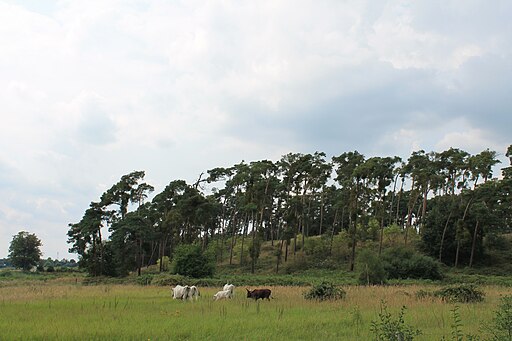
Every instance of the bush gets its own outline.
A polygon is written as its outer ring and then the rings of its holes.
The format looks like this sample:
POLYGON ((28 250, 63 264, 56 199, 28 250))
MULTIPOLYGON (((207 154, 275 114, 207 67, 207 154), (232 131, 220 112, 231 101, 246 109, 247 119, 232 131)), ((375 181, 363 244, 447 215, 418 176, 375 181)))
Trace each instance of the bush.
POLYGON ((441 298, 443 301, 451 303, 473 303, 480 302, 484 300, 485 293, 477 289, 475 285, 469 284, 462 284, 457 286, 445 287, 439 290, 434 293, 435 296, 441 298))
POLYGON ((387 273, 389 279, 428 279, 437 280, 442 279, 439 263, 433 259, 408 248, 402 247, 386 249, 382 254, 382 258, 384 262, 384 268, 387 273))
POLYGON ((143 274, 145 275, 137 276, 136 279, 137 284, 142 285, 148 285, 152 283, 152 281, 153 275, 149 274, 143 274))
POLYGON ((188 283, 186 277, 180 275, 160 274, 161 275, 156 275, 152 278, 151 283, 152 285, 163 286, 174 286, 179 284, 182 285, 185 283, 188 283))
POLYGON ((381 260, 376 253, 369 250, 363 250, 359 255, 357 264, 359 268, 359 277, 358 279, 360 284, 368 285, 379 284, 384 284, 387 279, 387 272, 385 271, 384 264, 381 260))
POLYGON ((428 298, 432 298, 434 295, 435 294, 431 291, 428 291, 423 289, 419 289, 415 294, 416 299, 421 300, 428 298))
POLYGON ((304 299, 324 301, 325 300, 333 300, 342 299, 346 297, 346 292, 342 288, 338 287, 331 283, 327 282, 322 282, 321 284, 314 286, 308 291, 304 293, 304 299))
POLYGON ((211 277, 214 272, 215 264, 213 260, 205 254, 203 254, 199 245, 189 244, 178 245, 175 251, 173 259, 173 273, 196 278, 207 277, 211 277))

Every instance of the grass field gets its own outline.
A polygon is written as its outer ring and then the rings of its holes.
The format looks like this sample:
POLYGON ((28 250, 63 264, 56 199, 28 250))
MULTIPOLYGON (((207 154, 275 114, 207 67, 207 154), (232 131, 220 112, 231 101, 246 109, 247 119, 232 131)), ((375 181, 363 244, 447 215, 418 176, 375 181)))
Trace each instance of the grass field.
MULTIPOLYGON (((255 302, 245 298, 245 289, 241 287, 236 288, 236 296, 233 300, 213 302, 211 297, 219 288, 201 288, 201 298, 196 302, 185 302, 172 300, 169 287, 124 285, 108 285, 86 286, 73 283, 71 278, 64 281, 0 287, 0 340, 371 340, 373 335, 370 330, 372 319, 377 321, 382 299, 387 303, 388 311, 396 317, 402 306, 406 306, 405 322, 423 333, 414 340, 452 340, 454 305, 431 299, 417 300, 414 293, 426 287, 417 285, 376 287, 346 286, 347 299, 331 302, 306 301, 301 294, 308 288, 300 287, 271 287, 275 300, 255 302)), ((490 322, 501 296, 512 294, 511 287, 481 286, 486 295, 484 302, 475 304, 459 304, 458 312, 462 324, 460 328, 464 335, 478 335, 485 339, 484 326, 490 322)))

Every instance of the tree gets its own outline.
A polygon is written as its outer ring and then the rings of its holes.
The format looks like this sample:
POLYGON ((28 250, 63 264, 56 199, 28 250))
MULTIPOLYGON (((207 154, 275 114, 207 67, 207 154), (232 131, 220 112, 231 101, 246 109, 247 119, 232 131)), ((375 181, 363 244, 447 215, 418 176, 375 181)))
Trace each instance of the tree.
POLYGON ((20 231, 17 235, 13 236, 9 249, 9 257, 13 265, 17 268, 21 268, 24 270, 30 270, 33 266, 37 265, 40 260, 42 254, 40 250, 40 246, 42 246, 40 239, 34 234, 29 233, 24 231, 20 231))

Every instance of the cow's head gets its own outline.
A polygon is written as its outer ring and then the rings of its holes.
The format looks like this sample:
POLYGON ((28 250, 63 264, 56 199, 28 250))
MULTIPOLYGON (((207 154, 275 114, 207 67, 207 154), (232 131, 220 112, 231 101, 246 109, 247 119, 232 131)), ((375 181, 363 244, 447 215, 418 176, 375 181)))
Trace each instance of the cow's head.
POLYGON ((250 290, 246 288, 247 292, 247 298, 252 298, 252 291, 250 291, 250 290))

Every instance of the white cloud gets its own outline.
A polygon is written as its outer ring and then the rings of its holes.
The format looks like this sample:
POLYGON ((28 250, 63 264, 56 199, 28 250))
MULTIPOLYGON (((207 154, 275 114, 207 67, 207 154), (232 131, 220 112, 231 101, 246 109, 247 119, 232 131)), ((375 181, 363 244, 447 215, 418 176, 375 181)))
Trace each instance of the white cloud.
MULTIPOLYGON (((164 186, 173 179, 195 180, 199 173, 213 167, 264 158, 276 159, 290 151, 302 152, 325 151, 333 155, 355 148, 365 153, 406 154, 413 149, 433 149, 451 145, 472 150, 490 148, 501 152, 507 142, 510 106, 509 95, 512 75, 509 13, 512 5, 500 0, 494 7, 477 0, 466 3, 433 1, 331 1, 189 2, 100 0, 85 1, 31 2, 0 0, 0 101, 2 105, 0 132, 0 182, 8 183, 12 201, 3 204, 0 224, 14 235, 23 224, 48 237, 49 231, 65 234, 67 223, 79 220, 87 206, 122 175, 143 168, 155 186, 164 186)), ((44 243, 49 254, 65 253, 64 237, 44 243)), ((1 188, 0 195, 5 196, 7 189, 1 188)), ((4 239, 0 250, 6 250, 4 239)))

